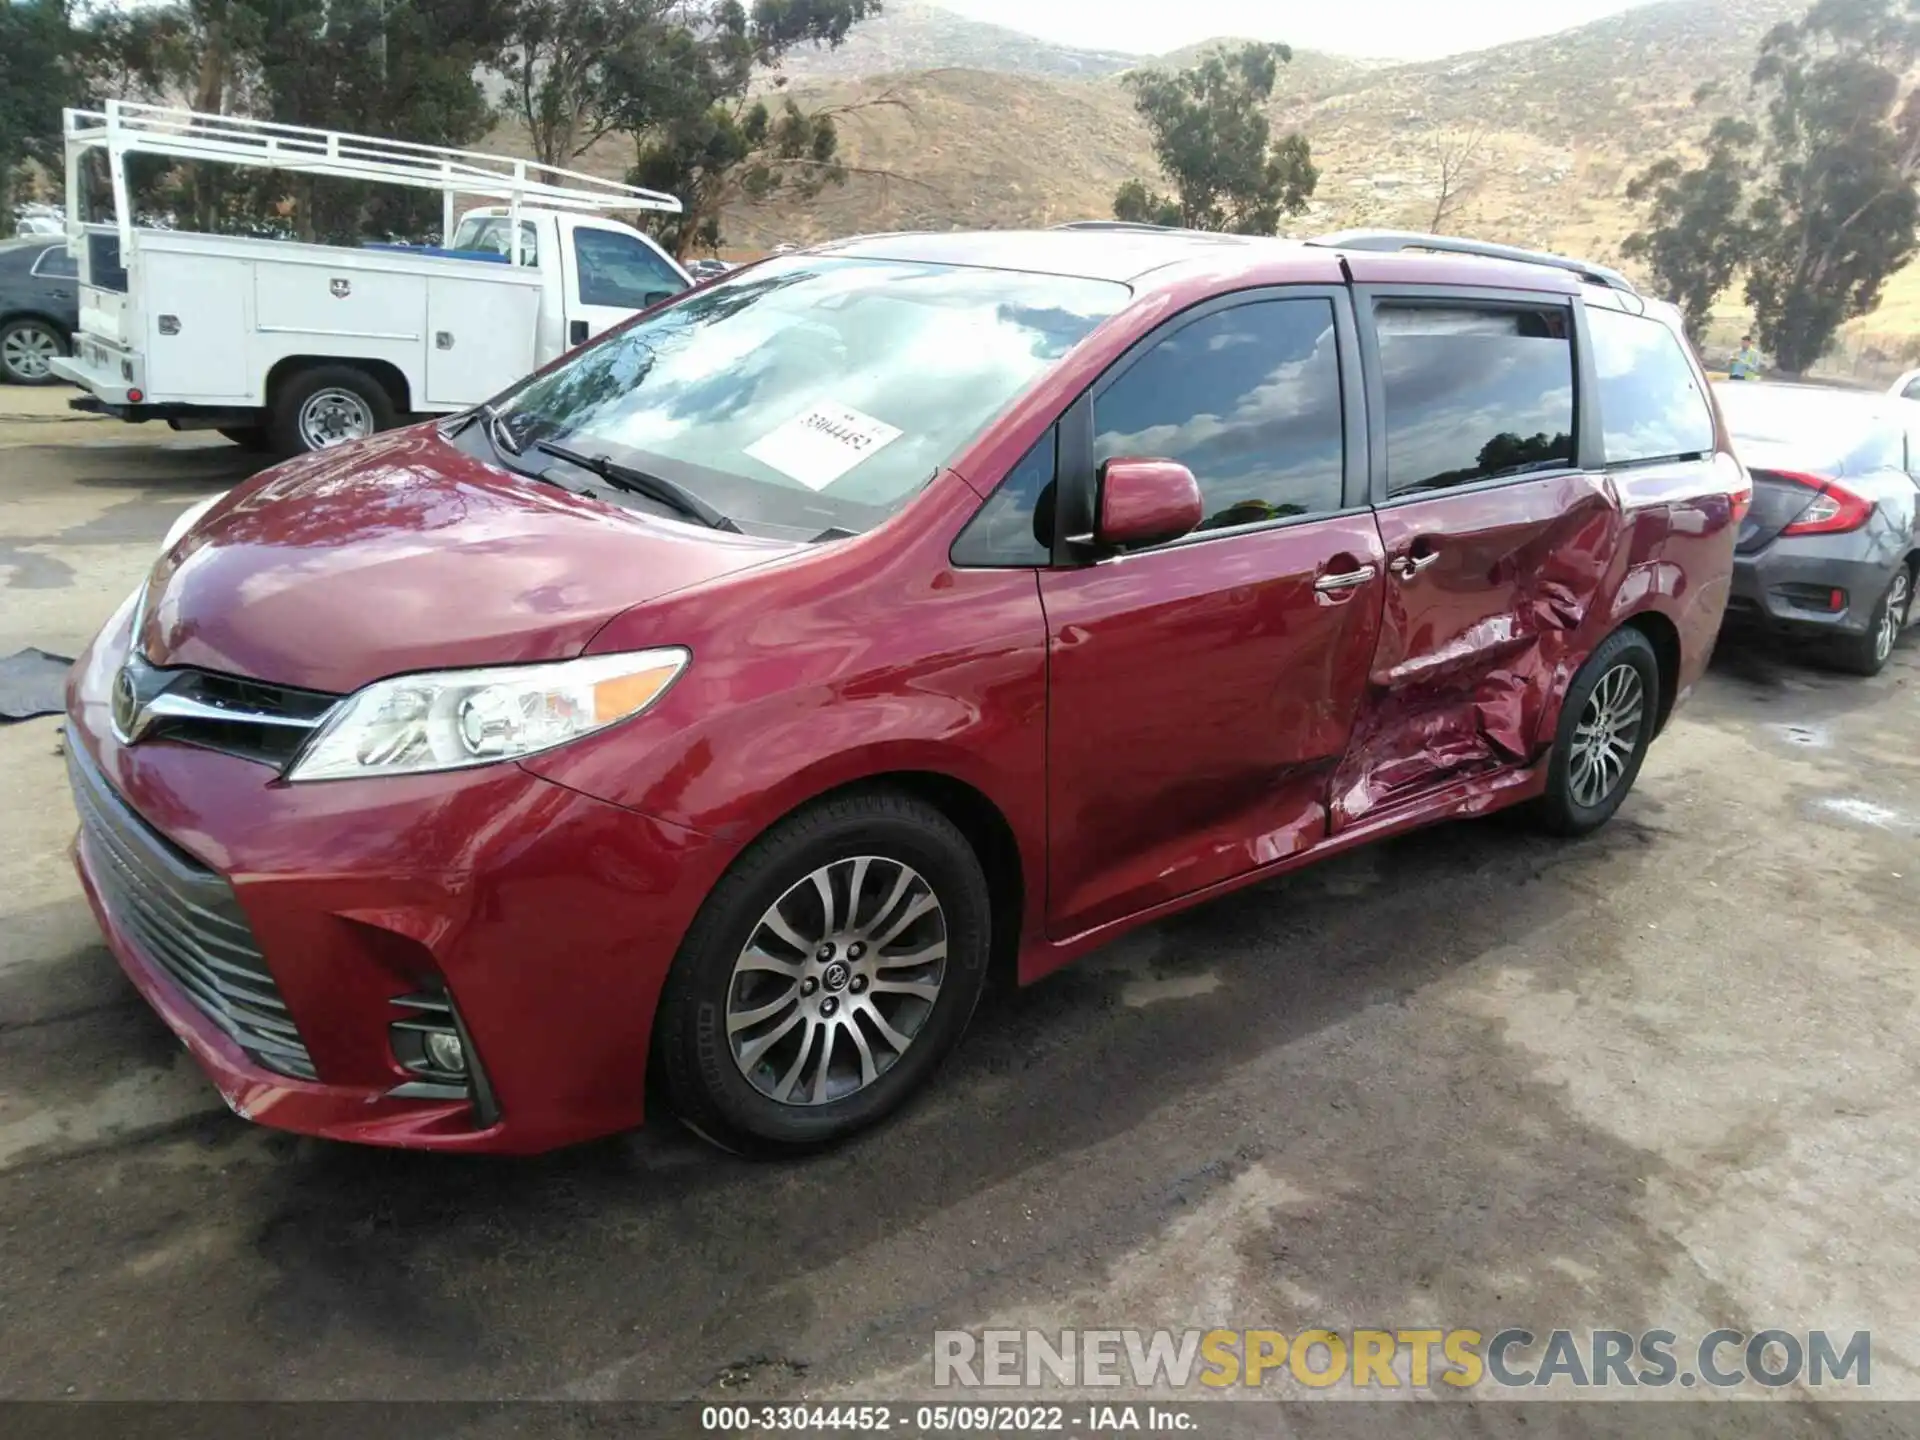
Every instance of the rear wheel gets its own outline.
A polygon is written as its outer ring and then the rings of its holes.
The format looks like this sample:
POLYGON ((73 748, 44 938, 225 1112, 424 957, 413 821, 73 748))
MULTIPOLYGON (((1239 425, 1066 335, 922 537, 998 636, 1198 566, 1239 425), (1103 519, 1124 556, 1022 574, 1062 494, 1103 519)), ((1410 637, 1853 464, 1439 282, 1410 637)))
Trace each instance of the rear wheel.
POLYGON ((692 1129, 724 1148, 768 1152, 795 1151, 831 1143, 874 1123, 906 1100, 950 1052, 973 1014, 986 975, 991 906, 982 869, 963 835, 939 812, 901 793, 878 791, 824 802, 788 818, 749 849, 709 896, 674 962, 656 1023, 656 1051, 672 1107, 692 1129))
POLYGON ((1535 815, 1549 831, 1574 837, 1593 831, 1610 819, 1633 786, 1653 732, 1661 682, 1657 657, 1645 634, 1629 626, 1613 633, 1595 650, 1569 687, 1551 759, 1547 789, 1535 805, 1535 815))
POLYGON ((281 383, 271 405, 270 434, 274 450, 291 456, 361 440, 396 423, 396 411, 392 398, 374 377, 354 366, 331 365, 300 371, 281 383))
POLYGON ((1913 593, 1913 570, 1904 564, 1893 576, 1873 612, 1865 634, 1844 638, 1834 657, 1839 667, 1853 673, 1866 676, 1878 674, 1890 660, 1896 643, 1910 616, 1913 593))
POLYGON ((47 322, 29 317, 10 321, 0 328, 0 372, 12 383, 31 385, 53 384, 58 378, 52 371, 52 360, 67 353, 66 342, 58 330, 47 322))

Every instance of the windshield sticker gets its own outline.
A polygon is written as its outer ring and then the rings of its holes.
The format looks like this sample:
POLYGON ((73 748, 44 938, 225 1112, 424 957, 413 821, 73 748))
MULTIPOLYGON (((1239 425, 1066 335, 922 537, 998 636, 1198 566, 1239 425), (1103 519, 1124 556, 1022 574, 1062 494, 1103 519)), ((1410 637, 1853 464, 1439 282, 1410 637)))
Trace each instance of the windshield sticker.
POLYGON ((823 490, 856 466, 904 433, 884 422, 839 404, 821 403, 774 429, 744 450, 746 455, 815 491, 823 490))

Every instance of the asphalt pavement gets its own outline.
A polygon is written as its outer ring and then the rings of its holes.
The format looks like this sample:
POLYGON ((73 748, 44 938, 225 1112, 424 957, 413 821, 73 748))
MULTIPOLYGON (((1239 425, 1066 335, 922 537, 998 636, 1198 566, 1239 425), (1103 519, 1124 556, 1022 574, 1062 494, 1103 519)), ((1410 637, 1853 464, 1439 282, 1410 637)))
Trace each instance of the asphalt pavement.
MULTIPOLYGON (((1398 1327, 1872 1330, 1872 1396, 1920 1400, 1920 1036, 1913 1021, 1920 982, 1920 633, 1877 680, 1849 679, 1752 644, 1724 644, 1704 685, 1652 751, 1634 796, 1597 837, 1556 843, 1504 818, 1455 824, 1348 856, 1155 926, 988 1010, 925 1101, 856 1144, 802 1163, 754 1164, 715 1153, 670 1124, 532 1161, 368 1151, 279 1135, 233 1118, 125 981, 99 940, 65 853, 73 828, 55 717, 0 728, 0 1398, 892 1399, 930 1393, 933 1333, 958 1328, 1398 1327)), ((29 645, 73 655, 133 586, 171 518, 257 463, 225 442, 64 416, 61 392, 0 391, 0 656, 29 645)))

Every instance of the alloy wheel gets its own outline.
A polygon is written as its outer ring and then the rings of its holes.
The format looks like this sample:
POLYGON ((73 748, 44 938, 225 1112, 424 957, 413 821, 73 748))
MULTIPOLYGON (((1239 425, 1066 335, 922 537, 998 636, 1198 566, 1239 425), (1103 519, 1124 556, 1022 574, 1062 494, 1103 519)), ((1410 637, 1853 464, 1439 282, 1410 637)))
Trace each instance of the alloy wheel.
POLYGON ((61 353, 59 341, 52 331, 38 325, 22 325, 9 332, 0 346, 0 362, 14 379, 25 382, 36 382, 46 379, 51 373, 52 361, 61 353))
POLYGON ((945 913, 931 885, 914 868, 894 859, 863 854, 816 868, 784 892, 761 916, 735 962, 725 1002, 728 1044, 739 1071, 758 1092, 781 1104, 816 1107, 867 1089, 899 1061, 932 1015, 945 977, 948 939, 945 913))
POLYGON ((320 450, 374 434, 376 422, 372 408, 363 397, 346 388, 328 387, 316 391, 304 401, 299 412, 298 425, 301 438, 309 450, 320 450))
POLYGON ((1570 770, 1571 789, 1574 802, 1589 809, 1598 806, 1620 785, 1637 747, 1645 720, 1645 686, 1638 668, 1625 662, 1610 667, 1590 694, 1573 735, 1570 770))
POLYGON ((1911 600, 1911 580, 1909 571, 1903 568, 1896 573, 1882 608, 1875 635, 1875 659, 1883 664, 1888 659, 1900 634, 1906 623, 1911 600))

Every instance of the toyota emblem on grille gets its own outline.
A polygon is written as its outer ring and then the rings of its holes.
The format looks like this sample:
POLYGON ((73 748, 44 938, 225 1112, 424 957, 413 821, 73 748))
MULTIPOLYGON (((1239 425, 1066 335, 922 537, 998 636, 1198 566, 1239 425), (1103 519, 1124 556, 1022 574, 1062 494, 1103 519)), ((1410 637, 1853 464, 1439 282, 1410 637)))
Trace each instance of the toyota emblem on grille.
POLYGON ((130 656, 115 676, 110 692, 110 714, 115 735, 125 744, 132 744, 141 739, 153 722, 152 703, 165 688, 169 675, 156 670, 137 656, 130 656))
POLYGON ((112 688, 111 705, 114 726, 124 741, 130 743, 136 738, 143 719, 136 681, 129 666, 123 666, 117 674, 112 688))

